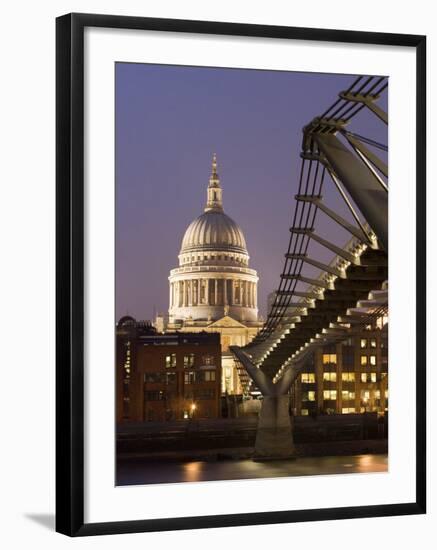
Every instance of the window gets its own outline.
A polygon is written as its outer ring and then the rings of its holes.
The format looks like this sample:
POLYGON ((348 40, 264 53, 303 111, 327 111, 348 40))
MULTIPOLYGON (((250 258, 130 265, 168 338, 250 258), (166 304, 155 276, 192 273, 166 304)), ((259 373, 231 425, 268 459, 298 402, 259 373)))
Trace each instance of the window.
POLYGON ((362 349, 367 348, 367 339, 361 339, 360 342, 360 346, 362 349))
POLYGON ((209 355, 204 355, 202 358, 202 364, 205 365, 209 365, 207 366, 213 365, 215 364, 214 357, 213 355, 207 354, 209 355))
POLYGON ((336 400, 337 396, 337 391, 335 390, 324 390, 323 393, 323 399, 326 400, 336 400))
POLYGON ((377 342, 376 338, 371 338, 370 341, 370 347, 372 348, 376 348, 377 346, 377 342))
POLYGON ((343 350, 343 354, 342 359, 343 367, 353 367, 354 363, 354 353, 353 348, 348 347, 344 347, 343 350))
MULTIPOLYGON (((194 373, 195 372, 187 373, 194 375, 193 380, 193 382, 185 382, 188 383, 198 383, 215 381, 216 379, 216 375, 215 371, 201 371, 194 373)), ((186 377, 187 380, 190 377, 186 377)))
POLYGON ((354 382, 355 380, 355 373, 351 372, 343 372, 342 375, 342 381, 345 382, 354 382))
POLYGON ((213 389, 204 389, 200 390, 196 390, 194 393, 194 398, 199 400, 206 399, 214 399, 215 395, 215 390, 213 389))
POLYGON ((308 391, 306 392, 302 392, 302 401, 315 401, 315 391, 308 391))
POLYGON ((355 399, 355 392, 344 390, 342 392, 342 399, 345 400, 350 400, 355 399))
POLYGON ((206 382, 212 382, 216 380, 216 375, 215 371, 205 371, 204 376, 205 383, 206 382))
POLYGON ((167 355, 166 354, 165 361, 165 367, 168 368, 172 368, 176 367, 176 355, 174 352, 173 354, 167 355))
POLYGON ((184 373, 184 383, 187 384, 194 384, 196 381, 196 375, 195 371, 189 371, 184 373))
POLYGON ((361 373, 361 381, 365 383, 366 382, 370 383, 368 382, 376 383, 377 379, 377 375, 376 372, 373 372, 369 373, 361 373))
POLYGON ((322 358, 322 362, 324 365, 329 364, 336 364, 337 362, 337 355, 335 354, 323 354, 322 358))
POLYGON ((325 381, 336 382, 337 378, 337 374, 334 372, 324 372, 323 375, 323 380, 325 381))
POLYGON ((380 399, 380 390, 375 390, 374 395, 375 399, 380 399))
POLYGON ((302 373, 301 376, 301 382, 304 383, 315 383, 315 374, 313 373, 302 373))
POLYGON ((157 372, 149 372, 144 374, 144 382, 147 383, 162 383, 164 380, 163 373, 157 372))
POLYGON ((165 399, 165 392, 161 391, 146 391, 145 394, 145 400, 148 401, 160 401, 165 399))
POLYGON ((362 366, 366 366, 368 362, 368 359, 367 355, 361 355, 360 362, 360 363, 362 366))
POLYGON ((194 366, 194 360, 195 358, 194 353, 191 353, 187 355, 184 355, 184 368, 189 368, 194 366))
POLYGON ((376 355, 370 355, 369 360, 370 358, 370 365, 375 366, 376 366, 376 355))
POLYGON ((346 414, 355 413, 355 407, 350 407, 346 408, 342 408, 342 414, 346 414))
POLYGON ((175 371, 170 373, 166 373, 166 383, 167 385, 171 385, 176 384, 177 380, 175 371))
POLYGON ((301 415, 303 416, 307 416, 309 414, 309 410, 307 409, 301 409, 301 415))
POLYGON ((366 390, 362 390, 361 393, 361 398, 364 400, 368 400, 370 397, 370 391, 366 390))

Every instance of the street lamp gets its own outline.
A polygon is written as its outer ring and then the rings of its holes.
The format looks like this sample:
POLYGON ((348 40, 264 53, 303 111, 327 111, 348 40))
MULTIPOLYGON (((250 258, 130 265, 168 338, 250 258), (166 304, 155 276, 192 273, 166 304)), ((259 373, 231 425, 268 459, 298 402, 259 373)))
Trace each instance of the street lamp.
POLYGON ((192 403, 190 408, 191 410, 191 416, 193 419, 194 415, 196 408, 197 408, 195 403, 192 403))

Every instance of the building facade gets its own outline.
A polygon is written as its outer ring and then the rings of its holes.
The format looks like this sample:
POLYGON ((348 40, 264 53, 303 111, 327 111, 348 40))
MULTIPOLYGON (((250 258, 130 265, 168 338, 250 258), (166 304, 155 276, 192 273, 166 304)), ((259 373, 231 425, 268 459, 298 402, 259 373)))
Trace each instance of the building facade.
POLYGON ((136 321, 130 317, 123 317, 117 325, 116 339, 117 397, 117 422, 167 421, 194 418, 218 418, 220 414, 220 401, 221 359, 220 336, 216 334, 201 333, 167 334, 158 333, 148 324, 136 321))
POLYGON ((295 415, 342 414, 373 412, 384 414, 388 411, 388 350, 387 325, 379 327, 375 326, 369 327, 353 337, 341 343, 326 345, 320 348, 311 358, 295 382, 291 391, 291 407, 295 415))
POLYGON ((257 272, 249 266, 249 256, 244 235, 239 225, 223 211, 222 190, 217 170, 217 160, 214 154, 212 164, 212 172, 208 184, 206 205, 202 214, 190 223, 184 234, 178 258, 178 267, 171 270, 169 278, 169 303, 168 320, 163 317, 157 318, 155 323, 166 331, 219 333, 221 342, 222 358, 222 393, 237 394, 242 391, 234 361, 229 349, 231 345, 245 346, 256 335, 263 323, 258 319, 257 272))

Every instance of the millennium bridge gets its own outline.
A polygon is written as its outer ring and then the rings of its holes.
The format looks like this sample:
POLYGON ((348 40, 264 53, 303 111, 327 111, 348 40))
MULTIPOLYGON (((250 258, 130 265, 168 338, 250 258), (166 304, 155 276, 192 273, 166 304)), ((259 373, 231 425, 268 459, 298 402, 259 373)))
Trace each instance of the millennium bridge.
POLYGON ((388 188, 387 145, 360 133, 359 126, 365 109, 373 115, 375 124, 388 125, 388 118, 379 101, 387 91, 388 82, 386 77, 359 76, 346 91, 342 91, 332 105, 303 128, 300 173, 297 193, 294 198, 289 242, 277 289, 264 326, 252 342, 243 348, 233 346, 231 350, 236 362, 241 382, 245 391, 256 388, 263 396, 256 437, 255 454, 259 457, 284 457, 293 455, 294 449, 289 408, 290 390, 312 353, 320 346, 342 341, 358 333, 366 326, 388 316, 388 188), (338 239, 327 238, 327 223, 336 225, 338 239))

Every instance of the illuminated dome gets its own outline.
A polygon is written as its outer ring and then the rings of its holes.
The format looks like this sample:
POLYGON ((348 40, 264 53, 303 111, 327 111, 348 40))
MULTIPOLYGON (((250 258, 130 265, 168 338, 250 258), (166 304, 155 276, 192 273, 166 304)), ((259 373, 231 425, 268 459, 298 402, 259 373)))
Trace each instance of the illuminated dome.
POLYGON ((182 241, 181 254, 208 250, 236 252, 247 255, 246 242, 242 231, 238 225, 228 216, 223 211, 208 210, 192 222, 188 227, 182 241))

